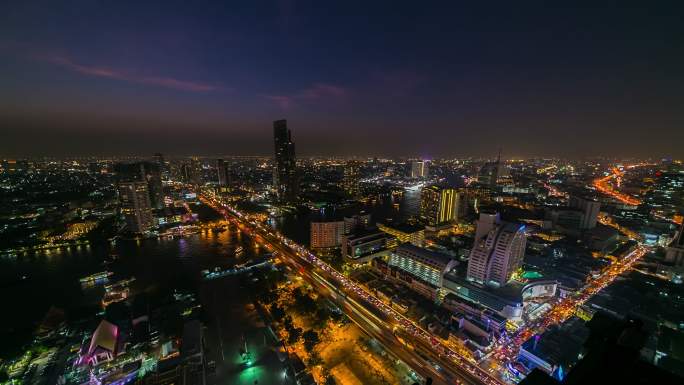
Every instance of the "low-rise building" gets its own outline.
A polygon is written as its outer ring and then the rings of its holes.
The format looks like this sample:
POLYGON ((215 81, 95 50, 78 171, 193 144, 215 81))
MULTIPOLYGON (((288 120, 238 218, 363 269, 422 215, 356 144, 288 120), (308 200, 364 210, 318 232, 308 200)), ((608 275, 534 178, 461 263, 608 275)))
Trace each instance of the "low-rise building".
POLYGON ((444 275, 443 286, 444 290, 455 295, 452 306, 463 307, 462 311, 468 311, 467 309, 472 308, 477 309, 481 306, 507 319, 518 320, 522 318, 523 312, 523 301, 521 293, 517 290, 516 286, 509 286, 498 289, 480 286, 475 284, 460 276, 455 272, 450 272, 444 275))
POLYGON ((377 256, 387 255, 389 252, 388 244, 391 239, 387 234, 376 229, 377 230, 366 230, 355 234, 345 235, 342 241, 342 255, 345 260, 350 263, 357 264, 367 263, 377 256))
POLYGON ((572 317, 567 321, 554 327, 542 334, 533 336, 522 345, 519 355, 519 361, 529 369, 538 368, 548 374, 560 381, 564 380, 565 375, 579 360, 582 356, 584 351, 584 343, 589 336, 590 331, 585 325, 584 321, 576 317, 572 317))
POLYGON ((421 226, 417 226, 404 223, 398 224, 385 224, 379 223, 378 228, 382 231, 396 238, 401 243, 410 243, 419 247, 423 245, 425 238, 425 228, 421 226))
POLYGON ((409 243, 406 243, 399 246, 395 251, 391 253, 388 262, 390 266, 396 267, 409 274, 438 288, 442 288, 442 278, 445 273, 453 269, 459 263, 447 255, 429 250, 424 248, 417 247, 409 243))

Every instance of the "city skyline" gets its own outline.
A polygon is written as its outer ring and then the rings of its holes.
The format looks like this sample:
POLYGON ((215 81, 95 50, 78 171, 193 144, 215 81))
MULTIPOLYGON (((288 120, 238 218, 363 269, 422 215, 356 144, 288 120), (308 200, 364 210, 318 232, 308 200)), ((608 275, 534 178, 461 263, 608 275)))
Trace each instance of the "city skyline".
POLYGON ((0 318, 0 385, 389 385, 475 385, 684 384, 684 70, 684 5, 663 3, 567 4, 429 2, 327 2, 284 0, 237 2, 35 0, 0 4, 0 291, 9 315, 0 318))
POLYGON ((281 2, 254 6, 216 5, 145 4, 132 9, 125 4, 67 4, 61 7, 42 7, 30 4, 5 4, 1 14, 0 65, 3 69, 0 112, 4 136, 0 149, 2 156, 128 154, 144 154, 149 147, 168 154, 186 155, 204 153, 247 155, 269 155, 270 121, 287 118, 296 133, 300 155, 356 155, 445 157, 458 156, 493 156, 499 146, 512 157, 621 155, 682 158, 681 102, 682 65, 680 9, 655 6, 574 8, 500 4, 494 9, 453 4, 416 9, 412 3, 340 4, 327 5, 281 2))

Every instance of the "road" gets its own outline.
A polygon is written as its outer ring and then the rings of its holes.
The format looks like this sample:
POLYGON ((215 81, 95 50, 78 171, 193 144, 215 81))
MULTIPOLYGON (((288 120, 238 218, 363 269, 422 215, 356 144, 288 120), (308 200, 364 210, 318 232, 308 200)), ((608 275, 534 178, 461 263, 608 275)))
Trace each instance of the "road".
POLYGON ((593 182, 593 186, 600 192, 609 196, 627 205, 636 206, 640 205, 643 202, 639 199, 630 195, 620 192, 611 185, 611 180, 614 179, 619 181, 624 175, 626 170, 627 170, 639 167, 651 166, 654 164, 640 163, 629 165, 624 167, 624 171, 614 166, 611 170, 612 173, 602 178, 597 179, 593 182))
POLYGON ((416 348, 410 352, 406 362, 420 374, 432 373, 431 377, 444 383, 454 383, 500 385, 502 382, 441 342, 439 338, 426 331, 341 274, 301 246, 263 226, 258 222, 250 220, 247 215, 217 201, 209 194, 198 194, 204 202, 223 214, 227 219, 235 223, 245 232, 259 237, 261 241, 268 244, 290 263, 295 263, 299 266, 298 273, 311 280, 311 274, 315 273, 317 277, 316 286, 325 288, 329 291, 341 294, 335 296, 345 298, 342 308, 365 332, 376 331, 372 335, 384 343, 390 344, 391 351, 408 352, 408 348, 402 345, 392 332, 398 330, 410 337, 410 342, 416 348))
POLYGON ((374 338, 384 346, 387 350, 406 363, 423 378, 429 377, 433 378, 435 384, 477 384, 481 383, 469 374, 451 369, 449 362, 444 362, 444 359, 433 353, 430 346, 426 346, 418 341, 417 346, 402 343, 390 326, 394 322, 385 315, 354 293, 345 293, 339 286, 324 277, 325 273, 305 262, 285 255, 281 255, 284 261, 296 271, 321 294, 325 295, 338 305, 352 321, 358 325, 366 334, 374 338))
POLYGON ((252 233, 279 252, 281 257, 289 264, 297 268, 298 273, 323 292, 327 292, 336 301, 349 317, 367 333, 375 338, 397 355, 423 377, 430 376, 438 382, 495 385, 504 384, 506 365, 516 359, 521 345, 533 335, 542 333, 550 326, 564 322, 574 313, 576 309, 626 271, 649 250, 641 245, 614 263, 598 277, 589 282, 577 293, 554 303, 551 310, 533 323, 526 326, 509 338, 498 342, 492 354, 480 365, 457 353, 447 346, 437 337, 426 331, 341 274, 301 246, 263 226, 242 213, 213 199, 209 194, 201 195, 203 201, 223 214, 247 232, 252 233), (409 338, 397 339, 397 334, 403 334, 409 338))
POLYGON ((500 343, 495 349, 491 357, 498 363, 506 363, 516 360, 520 346, 533 335, 542 333, 550 326, 562 323, 574 314, 576 309, 582 305, 594 295, 612 283, 616 278, 630 269, 641 258, 650 250, 646 246, 640 245, 633 250, 629 252, 622 258, 614 263, 599 276, 593 279, 584 286, 578 293, 560 300, 545 315, 534 322, 520 330, 508 341, 500 343))

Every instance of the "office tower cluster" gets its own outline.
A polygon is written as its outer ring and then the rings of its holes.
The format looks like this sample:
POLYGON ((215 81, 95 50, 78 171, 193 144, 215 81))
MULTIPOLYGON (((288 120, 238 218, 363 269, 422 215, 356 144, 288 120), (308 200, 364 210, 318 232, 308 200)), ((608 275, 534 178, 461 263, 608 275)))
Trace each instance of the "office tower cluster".
POLYGON ((273 122, 275 153, 275 163, 273 173, 273 184, 279 201, 285 203, 291 203, 296 202, 299 191, 299 181, 296 162, 295 151, 295 145, 291 137, 291 131, 288 129, 286 120, 278 120, 273 122))

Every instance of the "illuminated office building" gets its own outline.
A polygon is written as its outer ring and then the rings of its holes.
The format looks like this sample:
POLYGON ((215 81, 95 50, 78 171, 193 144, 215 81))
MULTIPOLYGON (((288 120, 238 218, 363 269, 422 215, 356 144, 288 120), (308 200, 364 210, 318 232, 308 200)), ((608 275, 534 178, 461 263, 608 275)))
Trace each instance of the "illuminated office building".
POLYGON ((322 222, 311 222, 310 227, 310 246, 314 249, 319 249, 339 247, 341 244, 343 236, 345 233, 345 221, 324 221, 322 222))
POLYGON ((443 275, 455 267, 459 263, 455 260, 450 258, 449 256, 406 243, 399 246, 390 255, 388 263, 390 266, 394 266, 416 278, 437 288, 441 288, 443 281, 443 275))
POLYGON ((344 168, 343 183, 343 188, 345 192, 350 198, 354 199, 360 197, 360 166, 359 162, 355 161, 351 161, 346 164, 344 168))
POLYGON ((156 209, 160 209, 164 207, 164 199, 162 177, 161 170, 157 162, 142 161, 131 163, 117 163, 114 168, 117 175, 117 180, 121 182, 129 182, 134 181, 145 182, 147 185, 147 191, 149 195, 149 200, 152 208, 156 209))
POLYGON ((455 221, 458 219, 459 200, 461 199, 461 195, 457 189, 450 188, 433 185, 422 188, 421 197, 420 215, 422 222, 429 226, 434 226, 455 221))
POLYGON ((154 224, 150 199, 150 195, 148 189, 148 184, 143 181, 123 181, 118 183, 118 191, 120 203, 120 209, 125 221, 127 230, 134 233, 143 233, 151 229, 154 224))
POLYGON ((501 221, 499 214, 481 213, 478 221, 474 243, 470 253, 467 272, 467 280, 495 287, 504 286, 512 279, 513 273, 521 267, 526 245, 525 226, 501 221))
POLYGON ((396 224, 389 224, 377 223, 378 229, 396 238, 401 243, 410 243, 416 246, 422 246, 425 239, 425 228, 421 226, 414 226, 406 223, 396 224))
POLYGON ((411 178, 427 178, 429 175, 429 161, 420 160, 411 162, 411 178))

